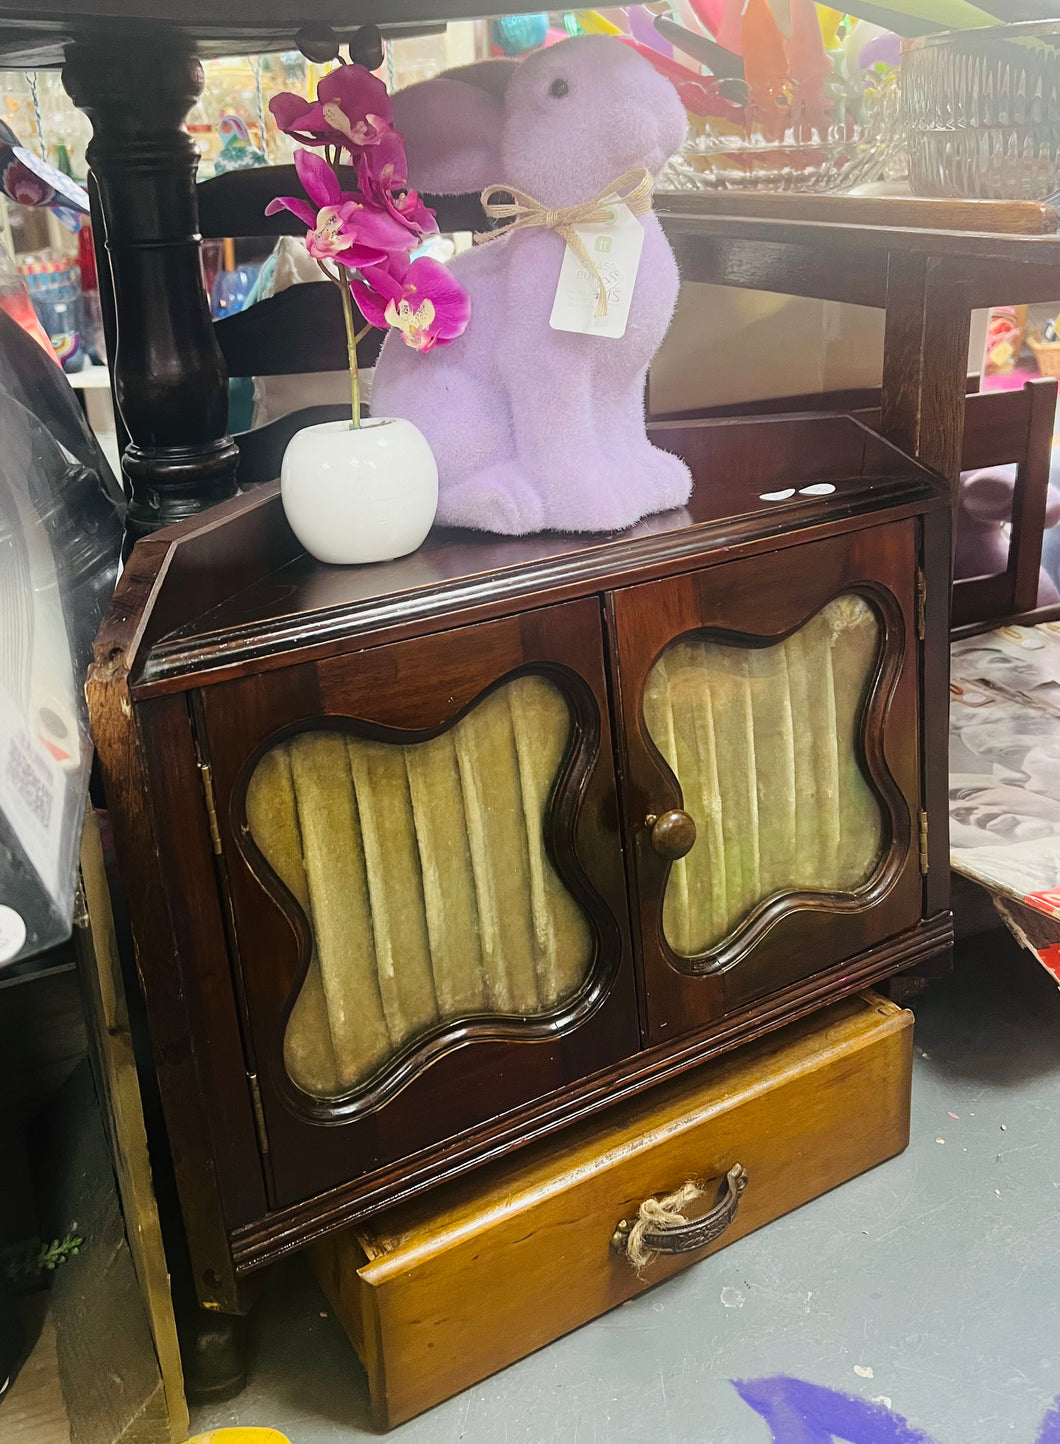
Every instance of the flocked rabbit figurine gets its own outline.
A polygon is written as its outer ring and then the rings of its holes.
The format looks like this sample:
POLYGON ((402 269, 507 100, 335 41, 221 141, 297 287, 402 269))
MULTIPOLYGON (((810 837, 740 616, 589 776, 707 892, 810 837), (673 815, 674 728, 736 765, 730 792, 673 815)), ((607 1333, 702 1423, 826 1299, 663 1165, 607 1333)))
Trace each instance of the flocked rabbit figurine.
MULTIPOLYGON (((373 411, 410 419, 427 437, 439 464, 439 522, 513 535, 541 530, 600 531, 625 527, 647 515, 682 505, 690 495, 691 477, 682 460, 649 444, 643 423, 646 369, 667 331, 678 292, 678 267, 660 226, 649 210, 642 218, 644 245, 625 334, 619 338, 552 330, 549 323, 566 242, 553 228, 529 227, 455 258, 452 269, 471 295, 471 321, 459 343, 420 354, 391 333, 380 354, 374 381, 373 411)), ((487 61, 412 87, 394 96, 394 125, 405 134, 411 179, 423 191, 436 194, 473 193, 493 184, 519 189, 550 209, 590 202, 624 173, 644 167, 654 177, 684 140, 686 117, 674 87, 633 50, 612 37, 590 36, 564 41, 518 62, 487 61)))

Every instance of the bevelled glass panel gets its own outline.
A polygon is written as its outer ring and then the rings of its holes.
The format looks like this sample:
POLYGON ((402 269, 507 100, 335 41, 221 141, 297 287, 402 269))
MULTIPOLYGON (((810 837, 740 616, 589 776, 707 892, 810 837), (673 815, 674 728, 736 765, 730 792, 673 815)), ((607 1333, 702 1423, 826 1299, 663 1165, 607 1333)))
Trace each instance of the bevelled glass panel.
POLYGON ((875 869, 882 851, 883 821, 880 805, 862 770, 857 733, 880 642, 880 622, 873 607, 853 592, 836 598, 785 641, 765 648, 711 640, 706 632, 686 635, 665 648, 648 677, 643 701, 647 731, 680 784, 684 808, 696 820, 697 838, 689 854, 671 866, 663 906, 663 931, 669 947, 680 957, 696 957, 721 944, 763 899, 782 892, 844 892, 863 884, 875 869))
POLYGON ((593 956, 592 938, 586 919, 553 867, 545 842, 547 804, 571 736, 571 713, 562 691, 548 679, 527 674, 491 692, 452 728, 427 742, 379 742, 333 728, 306 731, 272 747, 258 762, 247 789, 246 816, 253 841, 303 910, 312 928, 313 950, 308 972, 290 1016, 283 1049, 290 1078, 303 1090, 318 1097, 339 1097, 379 1072, 402 1045, 449 1020, 496 1015, 540 1016, 555 1011, 582 986, 593 956))

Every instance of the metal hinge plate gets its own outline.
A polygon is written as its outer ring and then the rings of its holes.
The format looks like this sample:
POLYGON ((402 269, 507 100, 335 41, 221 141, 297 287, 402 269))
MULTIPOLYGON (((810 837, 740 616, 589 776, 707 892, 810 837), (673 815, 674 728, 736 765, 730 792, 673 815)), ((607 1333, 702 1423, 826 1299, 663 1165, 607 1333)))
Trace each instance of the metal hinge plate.
POLYGON ((917 634, 919 639, 923 640, 926 635, 927 582, 923 571, 919 568, 916 575, 916 606, 917 634))
POLYGON ((247 1076, 250 1089, 256 1128, 260 1150, 264 1154, 269 1153, 269 1146, 262 1097, 257 1073, 248 1072, 247 1076))
POLYGON ((207 811, 209 828, 214 853, 220 857, 222 851, 211 766, 201 761, 198 764, 200 772, 207 811))
POLYGON ((921 809, 919 813, 919 854, 920 870, 923 875, 927 874, 929 870, 928 846, 929 826, 928 813, 921 809))

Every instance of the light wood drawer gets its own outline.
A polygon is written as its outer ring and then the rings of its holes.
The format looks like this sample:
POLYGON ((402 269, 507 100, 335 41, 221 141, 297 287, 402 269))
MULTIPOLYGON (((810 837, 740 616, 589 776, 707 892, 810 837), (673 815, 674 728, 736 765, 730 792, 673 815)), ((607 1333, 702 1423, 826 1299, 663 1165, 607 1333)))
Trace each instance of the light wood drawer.
POLYGON ((695 1071, 550 1142, 529 1147, 508 1161, 313 1246, 311 1257, 317 1276, 367 1369, 377 1427, 392 1427, 663 1280, 729 1243, 902 1150, 908 1142, 913 1016, 871 992, 844 1000, 722 1060, 695 1071), (619 1220, 635 1220, 642 1200, 672 1193, 691 1179, 704 1186, 704 1197, 685 1211, 688 1217, 710 1210, 723 1192, 726 1173, 740 1163, 748 1176, 735 1215, 716 1241, 693 1252, 658 1256, 638 1273, 612 1243, 619 1220))

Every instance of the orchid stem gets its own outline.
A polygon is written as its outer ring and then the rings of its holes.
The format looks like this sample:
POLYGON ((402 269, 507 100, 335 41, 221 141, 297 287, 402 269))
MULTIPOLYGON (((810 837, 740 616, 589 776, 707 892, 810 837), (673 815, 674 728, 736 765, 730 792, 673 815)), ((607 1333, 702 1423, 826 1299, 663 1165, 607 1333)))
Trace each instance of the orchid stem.
POLYGON ((361 408, 359 371, 357 357, 357 336, 355 330, 352 302, 348 280, 339 282, 340 286, 344 321, 347 339, 348 357, 351 385, 351 428, 356 429, 361 426, 361 408))

